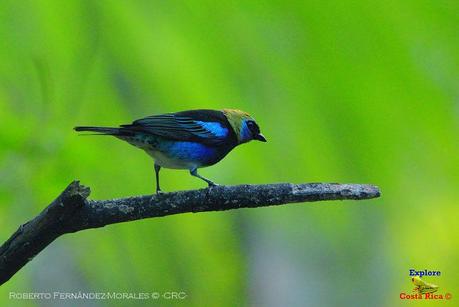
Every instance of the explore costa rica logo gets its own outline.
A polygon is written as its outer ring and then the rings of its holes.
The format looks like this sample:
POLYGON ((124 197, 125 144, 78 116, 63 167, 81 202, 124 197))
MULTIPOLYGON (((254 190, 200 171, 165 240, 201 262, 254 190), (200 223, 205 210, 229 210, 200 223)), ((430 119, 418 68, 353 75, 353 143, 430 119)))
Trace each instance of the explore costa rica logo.
POLYGON ((414 286, 412 293, 408 293, 404 292, 400 293, 400 299, 407 300, 418 300, 422 299, 431 300, 450 300, 452 297, 451 293, 435 293, 440 289, 436 284, 425 281, 420 277, 427 276, 433 276, 437 277, 441 276, 441 271, 430 271, 426 269, 422 271, 418 271, 414 269, 409 269, 409 276, 411 277, 411 281, 414 286))

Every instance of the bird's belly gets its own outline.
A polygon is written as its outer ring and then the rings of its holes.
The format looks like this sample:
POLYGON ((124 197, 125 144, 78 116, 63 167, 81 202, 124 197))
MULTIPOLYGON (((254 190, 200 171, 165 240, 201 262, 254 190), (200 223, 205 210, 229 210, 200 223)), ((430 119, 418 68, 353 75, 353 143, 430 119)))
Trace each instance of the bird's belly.
POLYGON ((123 138, 128 142, 133 145, 142 149, 152 157, 156 161, 154 162, 164 168, 179 169, 190 169, 204 167, 212 165, 218 162, 227 154, 229 150, 223 150, 219 148, 202 144, 197 142, 168 140, 163 138, 149 135, 139 135, 129 138, 123 138))
POLYGON ((197 161, 193 161, 186 159, 181 159, 154 149, 144 149, 154 159, 156 164, 161 166, 161 167, 173 169, 191 169, 200 167, 202 165, 197 161))

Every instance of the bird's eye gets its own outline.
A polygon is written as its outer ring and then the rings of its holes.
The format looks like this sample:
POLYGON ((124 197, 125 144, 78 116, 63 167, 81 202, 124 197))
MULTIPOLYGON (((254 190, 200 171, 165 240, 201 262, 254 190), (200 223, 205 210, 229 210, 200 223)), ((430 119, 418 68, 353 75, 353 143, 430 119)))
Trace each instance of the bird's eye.
POLYGON ((259 133, 260 131, 257 124, 253 121, 248 121, 247 124, 248 129, 252 132, 251 133, 255 135, 259 133))

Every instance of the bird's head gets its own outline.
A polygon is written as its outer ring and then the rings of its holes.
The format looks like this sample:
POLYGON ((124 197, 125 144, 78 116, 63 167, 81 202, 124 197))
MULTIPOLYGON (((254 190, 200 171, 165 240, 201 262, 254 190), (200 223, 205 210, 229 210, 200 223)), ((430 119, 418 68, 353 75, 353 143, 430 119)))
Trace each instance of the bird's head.
POLYGON ((261 134, 260 129, 258 125, 254 119, 247 113, 240 110, 230 109, 224 109, 223 112, 234 131, 237 137, 239 144, 245 143, 253 140, 257 140, 262 142, 266 142, 266 138, 261 134))

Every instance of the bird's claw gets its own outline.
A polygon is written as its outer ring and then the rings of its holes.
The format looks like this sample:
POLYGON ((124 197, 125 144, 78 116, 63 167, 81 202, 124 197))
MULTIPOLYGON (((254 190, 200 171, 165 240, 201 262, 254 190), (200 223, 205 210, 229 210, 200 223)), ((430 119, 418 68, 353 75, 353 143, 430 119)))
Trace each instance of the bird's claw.
POLYGON ((166 193, 160 190, 157 190, 156 193, 151 196, 150 200, 150 204, 154 202, 156 199, 158 197, 165 194, 166 193))

